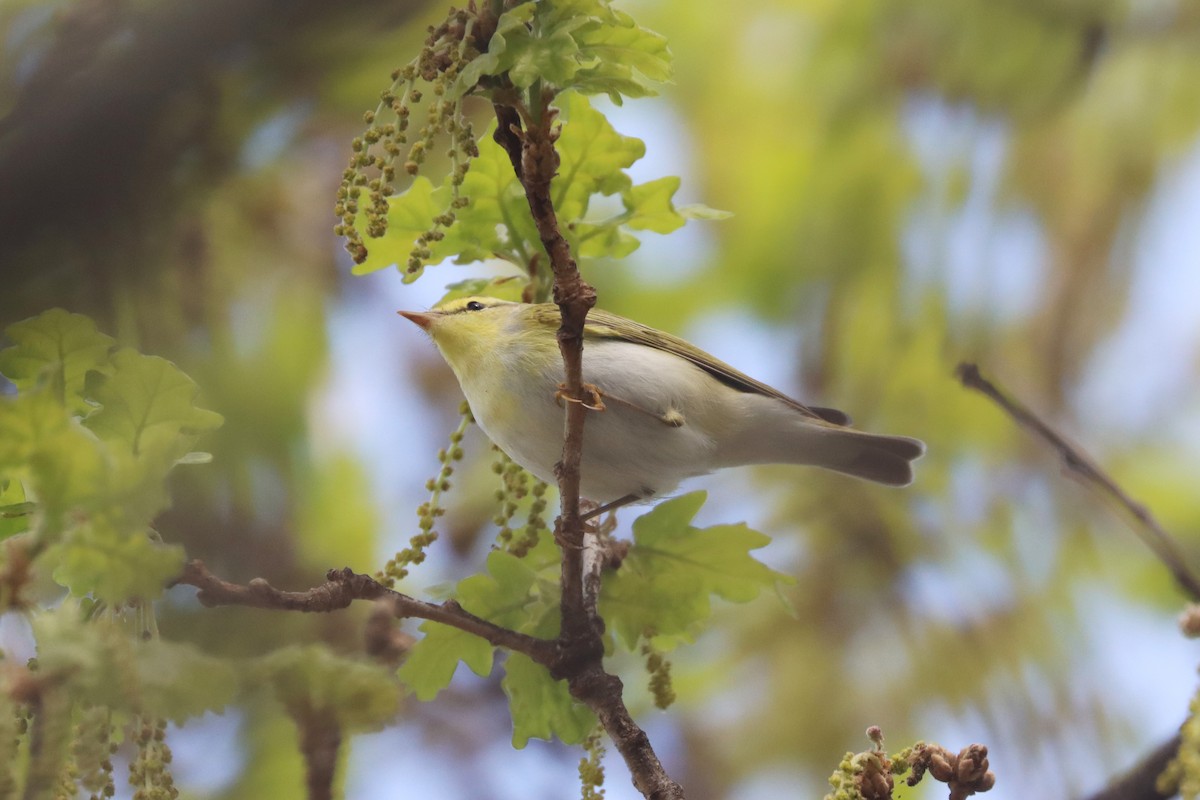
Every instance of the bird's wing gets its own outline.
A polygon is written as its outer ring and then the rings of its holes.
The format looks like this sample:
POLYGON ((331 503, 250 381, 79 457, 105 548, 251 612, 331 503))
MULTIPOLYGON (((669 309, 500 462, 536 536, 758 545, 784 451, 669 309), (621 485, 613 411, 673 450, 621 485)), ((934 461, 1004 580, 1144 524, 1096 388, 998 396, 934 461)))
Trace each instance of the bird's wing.
POLYGON ((835 425, 846 425, 851 420, 843 412, 833 409, 809 407, 750 377, 699 349, 682 339, 648 327, 637 322, 594 308, 588 315, 585 327, 585 337, 593 337, 624 340, 655 348, 682 358, 701 368, 726 385, 742 392, 755 393, 778 399, 809 417, 822 420, 835 425))

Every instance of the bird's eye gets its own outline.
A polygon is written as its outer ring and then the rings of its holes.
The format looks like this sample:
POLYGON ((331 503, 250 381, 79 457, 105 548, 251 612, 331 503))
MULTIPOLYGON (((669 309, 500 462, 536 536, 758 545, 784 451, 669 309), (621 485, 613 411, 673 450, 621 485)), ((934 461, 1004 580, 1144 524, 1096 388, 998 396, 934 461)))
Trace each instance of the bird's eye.
POLYGON ((467 303, 465 307, 467 311, 476 311, 483 310, 484 306, 481 302, 473 300, 467 303))

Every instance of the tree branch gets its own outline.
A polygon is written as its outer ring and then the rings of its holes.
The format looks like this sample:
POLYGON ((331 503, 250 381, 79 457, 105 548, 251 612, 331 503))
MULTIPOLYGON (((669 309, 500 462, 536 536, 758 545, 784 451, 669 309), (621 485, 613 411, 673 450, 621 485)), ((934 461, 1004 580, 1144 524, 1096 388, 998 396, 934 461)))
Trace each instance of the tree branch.
POLYGON ((307 800, 332 800, 338 752, 342 741, 342 731, 334 714, 330 712, 321 713, 308 709, 294 711, 292 715, 300 734, 300 748, 305 761, 307 800))
POLYGON ((1047 443, 1058 452, 1067 470, 1085 484, 1122 508, 1135 522, 1130 527, 1168 569, 1181 589, 1194 600, 1200 601, 1200 579, 1191 571, 1176 542, 1162 527, 1145 506, 1135 501, 1085 454, 1019 402, 1008 395, 981 374, 974 363, 961 363, 955 372, 963 386, 980 392, 993 401, 1019 425, 1047 443))
POLYGON ((328 571, 325 584, 300 592, 278 590, 259 577, 244 586, 227 582, 213 575, 200 560, 192 560, 185 565, 184 573, 175 583, 198 587, 198 600, 207 607, 234 605, 277 610, 291 610, 312 613, 324 613, 346 608, 355 600, 383 601, 389 603, 393 617, 426 619, 448 625, 480 637, 494 645, 523 653, 539 663, 550 665, 556 663, 557 651, 554 641, 541 639, 504 628, 470 613, 453 600, 438 604, 422 601, 388 588, 368 576, 355 573, 348 568, 328 571))
POLYGON ((1086 800, 1165 800, 1176 795, 1174 791, 1165 794, 1159 791, 1156 784, 1158 778, 1178 752, 1181 742, 1180 734, 1175 736, 1158 746, 1127 773, 1097 792, 1089 796, 1086 800))
MULTIPOLYGON (((580 510, 580 469, 586 408, 581 401, 566 404, 563 455, 556 467, 562 509, 555 526, 555 537, 561 549, 561 622, 558 659, 550 667, 552 676, 566 680, 572 696, 593 710, 627 764, 636 787, 646 797, 655 800, 683 800, 683 789, 667 774, 644 733, 630 715, 623 701, 621 680, 603 670, 603 623, 596 609, 602 560, 596 558, 585 583, 585 532, 580 510)), ((531 90, 533 110, 498 102, 495 106, 498 123, 494 138, 504 148, 523 187, 554 276, 553 295, 563 317, 556 336, 564 364, 566 397, 583 400, 582 359, 585 317, 596 301, 594 289, 582 280, 568 243, 560 230, 550 191, 560 160, 554 145, 559 133, 550 92, 531 90)))

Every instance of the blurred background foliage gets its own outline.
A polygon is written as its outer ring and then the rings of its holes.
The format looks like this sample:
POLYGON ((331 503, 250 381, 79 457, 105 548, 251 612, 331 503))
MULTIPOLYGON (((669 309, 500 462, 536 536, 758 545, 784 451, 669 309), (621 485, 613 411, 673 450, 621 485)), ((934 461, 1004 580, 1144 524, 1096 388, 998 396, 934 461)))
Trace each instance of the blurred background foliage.
MULTIPOLYGON (((784 606, 768 598, 728 610, 724 626, 675 659, 679 704, 664 715, 648 707, 635 664, 623 669, 653 740, 691 799, 817 797, 843 751, 864 749, 863 729, 879 723, 894 747, 923 737, 955 749, 974 740, 990 745, 1001 797, 1077 795, 1100 786, 1183 721, 1196 655, 1172 630, 1180 593, 1111 512, 1064 478, 1054 458, 951 377, 957 361, 972 358, 1089 448, 1195 552, 1200 516, 1194 485, 1200 470, 1200 326, 1194 322, 1200 279, 1200 6, 1183 0, 918 0, 851 2, 763 0, 708 4, 639 0, 622 7, 671 40, 677 76, 661 97, 605 109, 619 132, 647 140, 644 177, 681 174, 684 198, 734 212, 734 218, 653 238, 624 263, 584 263, 605 308, 678 333, 796 396, 848 410, 862 428, 923 437, 930 446, 914 488, 899 492, 784 467, 710 477, 706 522, 745 520, 773 536, 769 563, 799 579, 784 606)), ((177 361, 227 423, 204 442, 215 463, 174 476, 174 505, 157 527, 225 578, 297 588, 315 584, 329 566, 373 571, 416 530, 415 508, 457 411, 459 392, 433 349, 391 312, 430 304, 467 270, 444 264, 408 288, 394 271, 356 278, 332 231, 333 194, 366 110, 445 9, 435 3, 291 0, 8 0, 0 8, 0 324, 58 306, 90 315, 123 343, 177 361)), ((353 741, 346 761, 346 797, 570 797, 577 753, 537 744, 513 753, 498 681, 465 677, 434 704, 408 703, 392 729, 353 741)), ((178 782, 190 797, 300 797, 303 771, 284 709, 261 697, 172 731, 178 782)), ((318 640, 346 653, 361 650, 363 611, 312 618, 239 609, 203 610, 177 589, 161 611, 164 638, 199 642, 213 653, 256 654, 318 640)), ((479 568, 492 538, 490 452, 476 430, 434 556, 407 588, 420 594, 479 568)), ((622 765, 610 763, 609 797, 634 797, 622 765)), ((18 620, 0 626, 6 650, 28 647, 18 620)))

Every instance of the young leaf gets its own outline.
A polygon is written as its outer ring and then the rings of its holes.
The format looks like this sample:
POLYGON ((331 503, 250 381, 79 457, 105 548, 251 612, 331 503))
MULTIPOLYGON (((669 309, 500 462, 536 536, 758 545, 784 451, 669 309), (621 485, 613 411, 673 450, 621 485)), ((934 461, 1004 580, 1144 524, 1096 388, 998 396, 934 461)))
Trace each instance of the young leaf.
MULTIPOLYGON (((499 625, 535 635, 552 636, 557 633, 557 580, 554 571, 555 561, 553 544, 539 543, 538 547, 521 560, 502 550, 494 550, 487 559, 487 572, 466 578, 457 585, 455 597, 465 610, 499 625)), ((478 675, 487 675, 492 668, 493 647, 481 638, 438 623, 426 622, 420 627, 426 636, 414 645, 400 671, 400 676, 421 700, 431 699, 449 684, 460 659, 478 675)))
POLYGON ((333 716, 346 733, 376 730, 394 718, 400 702, 400 690, 390 670, 381 666, 337 655, 323 645, 292 646, 278 650, 260 660, 259 664, 283 705, 294 712, 333 716))
POLYGON ((452 88, 451 96, 456 97, 474 88, 484 76, 506 76, 513 86, 524 90, 539 81, 559 91, 575 90, 585 94, 606 94, 619 105, 623 97, 641 97, 656 94, 656 84, 669 80, 671 75, 671 57, 664 37, 638 25, 630 15, 612 9, 608 0, 544 0, 519 5, 501 15, 487 52, 475 58, 464 70, 452 88))
POLYGON ((153 639, 133 646, 140 686, 141 712, 152 716, 166 718, 178 724, 209 711, 220 712, 232 702, 240 686, 240 671, 229 661, 208 655, 192 644, 153 639))
POLYGON ((778 582, 791 582, 792 578, 768 568, 749 554, 768 543, 769 537, 742 524, 719 525, 699 530, 689 524, 707 497, 704 492, 695 492, 663 502, 633 523, 634 545, 618 571, 606 580, 601 599, 601 614, 628 649, 632 650, 641 634, 649 629, 664 637, 691 640, 710 615, 712 594, 734 602, 747 602, 778 582))
POLYGON ((398 672, 399 677, 421 701, 432 700, 440 691, 448 686, 461 660, 477 675, 485 676, 491 673, 494 647, 483 639, 455 628, 427 620, 419 627, 424 636, 414 645, 398 672))
POLYGON ((592 195, 598 193, 612 196, 626 190, 633 184, 624 171, 645 155, 645 145, 640 139, 620 135, 602 114, 593 108, 585 97, 570 92, 557 99, 567 120, 557 146, 561 162, 551 192, 555 208, 561 219, 569 223, 585 218, 592 195))
POLYGON ((488 51, 476 57, 462 71, 448 93, 451 99, 459 97, 471 89, 486 75, 497 75, 509 69, 515 57, 509 49, 508 38, 512 36, 528 36, 527 26, 537 10, 537 2, 524 2, 506 11, 497 19, 497 27, 490 40, 488 51))
MULTIPOLYGON (((396 264, 403 273, 418 237, 430 229, 435 218, 446 211, 451 197, 448 182, 435 189, 429 179, 423 175, 416 177, 406 191, 390 198, 388 202, 388 226, 386 234, 373 242, 366 260, 354 266, 352 272, 356 275, 367 274, 396 264)), ((454 252, 436 242, 431 250, 435 254, 425 261, 430 265, 435 265, 454 252)), ((365 228, 365 215, 360 215, 360 225, 365 228)), ((419 271, 411 274, 413 280, 420 275, 419 271)))
POLYGON ((599 14, 573 33, 584 66, 575 73, 573 82, 568 87, 584 94, 606 93, 615 104, 620 105, 623 97, 636 98, 657 95, 657 85, 670 80, 672 72, 670 52, 665 37, 638 25, 631 16, 600 3, 578 0, 567 4, 579 7, 593 6, 599 14))
MULTIPOLYGON (((679 186, 679 178, 665 177, 635 186, 625 171, 646 153, 643 141, 619 134, 585 97, 567 92, 557 98, 565 117, 558 145, 561 161, 551 189, 564 234, 580 258, 621 258, 635 251, 640 243, 633 229, 667 233, 683 225, 688 218, 720 219, 725 214, 699 205, 677 210, 671 201, 679 186), (624 211, 606 219, 586 219, 596 195, 619 196, 624 211)), ((498 257, 525 269, 542 246, 526 198, 505 151, 487 133, 479 140, 479 155, 473 159, 460 190, 468 205, 457 211, 454 223, 441 231, 443 238, 430 244, 426 265, 435 265, 450 257, 463 264, 498 257)), ((419 176, 408 190, 390 199, 388 233, 370 247, 368 259, 354 269, 358 275, 396 264, 410 281, 420 273, 407 271, 408 260, 418 237, 432 226, 434 218, 448 210, 451 196, 449 177, 436 190, 426 178, 419 176)))
POLYGON ((163 717, 179 722, 207 711, 220 711, 232 701, 239 685, 238 674, 228 662, 208 656, 190 644, 138 640, 122 625, 104 616, 84 623, 73 603, 36 615, 32 623, 38 647, 39 673, 49 680, 64 683, 73 698, 82 703, 100 705, 122 712, 163 717))
POLYGON ((489 130, 478 142, 479 154, 472 161, 461 188, 462 195, 468 198, 468 205, 459 211, 456 222, 445 231, 445 237, 439 244, 452 252, 460 264, 495 257, 503 258, 522 267, 526 266, 532 254, 540 249, 538 233, 522 188, 514 172, 506 152, 493 139, 489 130))
POLYGON ((42 512, 40 528, 47 535, 56 536, 65 523, 64 518, 72 508, 100 508, 108 502, 105 492, 112 474, 111 465, 103 445, 42 387, 11 398, 0 398, 0 470, 11 479, 19 479, 31 498, 37 502, 42 512))
POLYGON ((84 423, 104 440, 138 457, 149 453, 168 456, 172 462, 188 453, 196 435, 219 426, 224 422, 221 415, 194 405, 198 389, 195 383, 172 363, 162 358, 143 355, 130 348, 123 348, 112 356, 113 371, 110 377, 89 373, 87 391, 102 407, 86 418, 84 423))
POLYGON ((7 335, 15 344, 0 352, 0 372, 15 384, 20 392, 29 392, 41 381, 46 381, 59 404, 68 407, 73 413, 81 413, 89 409, 83 397, 84 378, 89 370, 105 368, 114 339, 99 332, 91 318, 56 308, 11 325, 6 330, 7 335))
POLYGON ((588 708, 572 699, 565 681, 554 680, 546 669, 520 653, 511 653, 506 660, 502 687, 508 697, 514 726, 512 744, 517 749, 523 748, 530 738, 551 739, 555 737, 568 744, 580 744, 596 724, 596 717, 588 708))
POLYGON ((78 597, 89 595, 114 605, 135 597, 153 601, 162 594, 168 582, 181 571, 185 556, 182 546, 160 543, 143 531, 129 531, 102 518, 95 518, 88 524, 78 525, 71 529, 61 543, 45 552, 40 559, 57 564, 53 569, 54 580, 78 597))

